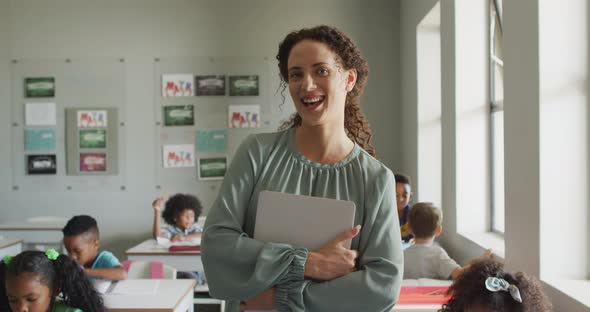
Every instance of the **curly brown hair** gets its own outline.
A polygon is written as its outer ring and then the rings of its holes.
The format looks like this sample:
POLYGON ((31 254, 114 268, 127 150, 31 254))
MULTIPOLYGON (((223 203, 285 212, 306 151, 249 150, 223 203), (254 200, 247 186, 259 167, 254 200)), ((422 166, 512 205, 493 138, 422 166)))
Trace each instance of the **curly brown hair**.
POLYGON ((504 271, 504 265, 499 261, 485 258, 472 263, 470 267, 465 270, 452 285, 447 292, 451 297, 448 302, 443 305, 439 312, 451 311, 454 312, 463 312, 470 308, 479 307, 485 307, 488 311, 497 312, 541 312, 552 311, 552 305, 548 299, 544 294, 540 283, 537 279, 522 272, 512 274, 504 271), (485 282, 488 277, 494 277, 501 278, 518 287, 522 300, 522 304, 513 299, 509 293, 504 291, 493 292, 486 289, 485 282))
MULTIPOLYGON (((282 95, 288 84, 288 59, 290 52, 295 45, 303 40, 311 40, 323 43, 330 48, 330 50, 337 54, 337 60, 346 70, 351 69, 355 69, 357 73, 357 80, 355 85, 351 91, 346 95, 345 110, 345 119, 344 124, 348 137, 359 145, 371 155, 375 158, 376 152, 371 142, 372 134, 368 121, 360 109, 360 97, 363 92, 367 82, 369 73, 369 66, 354 43, 346 34, 331 26, 322 25, 311 28, 306 28, 289 33, 279 45, 279 50, 277 55, 278 65, 280 71, 281 85, 280 87, 282 95)), ((301 116, 296 112, 278 128, 285 131, 286 129, 300 126, 302 122, 301 116)))

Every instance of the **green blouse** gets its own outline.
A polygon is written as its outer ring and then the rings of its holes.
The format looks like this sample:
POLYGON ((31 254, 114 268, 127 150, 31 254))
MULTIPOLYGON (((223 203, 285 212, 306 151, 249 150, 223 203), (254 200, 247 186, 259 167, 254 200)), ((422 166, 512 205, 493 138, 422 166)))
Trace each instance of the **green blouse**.
POLYGON ((275 287, 275 308, 279 311, 373 311, 390 311, 397 299, 401 285, 403 269, 403 256, 395 196, 395 180, 391 171, 356 144, 353 150, 343 161, 329 165, 313 162, 305 158, 295 147, 295 128, 283 132, 251 135, 239 147, 227 171, 218 196, 207 216, 202 242, 202 260, 212 296, 227 300, 227 312, 239 312, 239 302, 255 296, 270 287, 275 287), (352 248, 359 252, 357 271, 333 280, 324 282, 305 279, 303 273, 308 250, 304 248, 295 248, 287 244, 261 242, 253 239, 258 196, 261 190, 268 190, 289 193, 354 201, 356 205, 355 224, 362 224, 361 232, 352 240, 352 248))

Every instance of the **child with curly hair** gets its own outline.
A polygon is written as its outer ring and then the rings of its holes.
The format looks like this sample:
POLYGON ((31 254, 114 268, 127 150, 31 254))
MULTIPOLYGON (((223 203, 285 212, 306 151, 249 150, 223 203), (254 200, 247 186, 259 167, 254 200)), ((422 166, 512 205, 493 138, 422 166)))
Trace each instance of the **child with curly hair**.
POLYGON ((172 241, 188 241, 201 236, 202 228, 198 225, 195 222, 201 213, 203 208, 200 202, 195 196, 188 194, 182 194, 178 193, 169 198, 166 202, 162 216, 168 225, 166 229, 160 229, 160 213, 162 205, 164 202, 164 196, 153 201, 152 206, 154 210, 153 237, 162 236, 161 232, 165 232, 164 236, 172 241))
POLYGON ((6 256, 0 264, 0 311, 63 312, 101 312, 105 310, 102 298, 78 264, 65 255, 61 255, 56 251, 51 249, 46 252, 38 251, 25 251, 14 257, 6 256))
POLYGON ((552 310, 552 305, 543 292, 539 280, 522 272, 512 273, 505 272, 503 264, 496 260, 484 258, 474 262, 457 278, 448 291, 451 297, 438 312, 462 312, 466 311, 477 312, 544 312, 552 310))

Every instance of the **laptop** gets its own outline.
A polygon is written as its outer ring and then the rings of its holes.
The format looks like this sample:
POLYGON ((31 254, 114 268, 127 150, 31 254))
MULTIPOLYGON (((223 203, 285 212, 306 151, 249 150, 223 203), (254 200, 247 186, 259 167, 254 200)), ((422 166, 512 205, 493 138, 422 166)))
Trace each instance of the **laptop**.
MULTIPOLYGON (((349 201, 290 194, 270 191, 261 191, 259 195, 254 235, 254 239, 266 242, 285 243, 298 247, 303 247, 309 250, 317 250, 337 237, 341 233, 354 227, 355 207, 354 202, 349 201)), ((345 247, 350 248, 350 240, 345 247)))

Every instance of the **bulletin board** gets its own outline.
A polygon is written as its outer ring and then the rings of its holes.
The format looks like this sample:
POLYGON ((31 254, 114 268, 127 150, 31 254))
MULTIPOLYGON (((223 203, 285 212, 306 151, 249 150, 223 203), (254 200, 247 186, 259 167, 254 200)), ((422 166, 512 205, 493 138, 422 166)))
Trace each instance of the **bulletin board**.
POLYGON ((75 58, 70 59, 31 59, 13 60, 11 68, 11 135, 12 189, 27 191, 112 191, 125 189, 125 174, 117 170, 125 166, 125 156, 119 147, 124 145, 126 75, 125 60, 118 58, 75 58), (67 142, 66 123, 66 110, 71 108, 84 109, 99 108, 109 110, 113 116, 109 124, 113 137, 109 137, 107 143, 114 158, 111 162, 110 171, 103 174, 77 175, 67 170, 67 163, 72 156, 67 154, 68 146, 75 143, 67 142), (51 133, 55 136, 53 140, 46 140, 41 138, 51 137, 51 133))
MULTIPOLYGON (((154 168, 156 180, 155 188, 164 192, 189 192, 195 194, 205 202, 212 202, 224 177, 215 177, 215 173, 209 174, 204 169, 208 161, 214 163, 225 158, 228 165, 241 142, 250 134, 255 133, 276 131, 279 120, 276 113, 278 105, 275 95, 277 79, 276 61, 272 61, 267 57, 207 57, 161 58, 154 59, 154 85, 155 147, 156 163, 154 168), (165 153, 165 148, 189 144, 194 146, 194 166, 171 168, 165 162, 171 153, 165 153), (184 75, 185 84, 190 75, 194 76, 193 95, 185 96, 165 96, 167 77, 176 74, 184 75), (253 123, 258 122, 257 127, 247 128, 230 128, 230 109, 248 108, 258 107, 257 118, 253 123), (247 78, 255 75, 259 86, 254 95, 247 95, 249 91, 230 95, 230 78, 243 77, 247 78), (171 122, 167 118, 167 107, 177 107, 182 110, 185 106, 193 106, 178 115, 189 115, 192 108, 195 123, 178 126, 170 126, 171 122), (208 131, 225 131, 226 135, 225 149, 200 150, 208 131), (221 75, 225 83, 223 96, 219 87, 215 90, 199 90, 200 84, 197 82, 205 76, 220 80, 221 75)), ((245 86, 250 82, 244 81, 245 86)), ((215 85, 222 85, 219 81, 215 85)))

